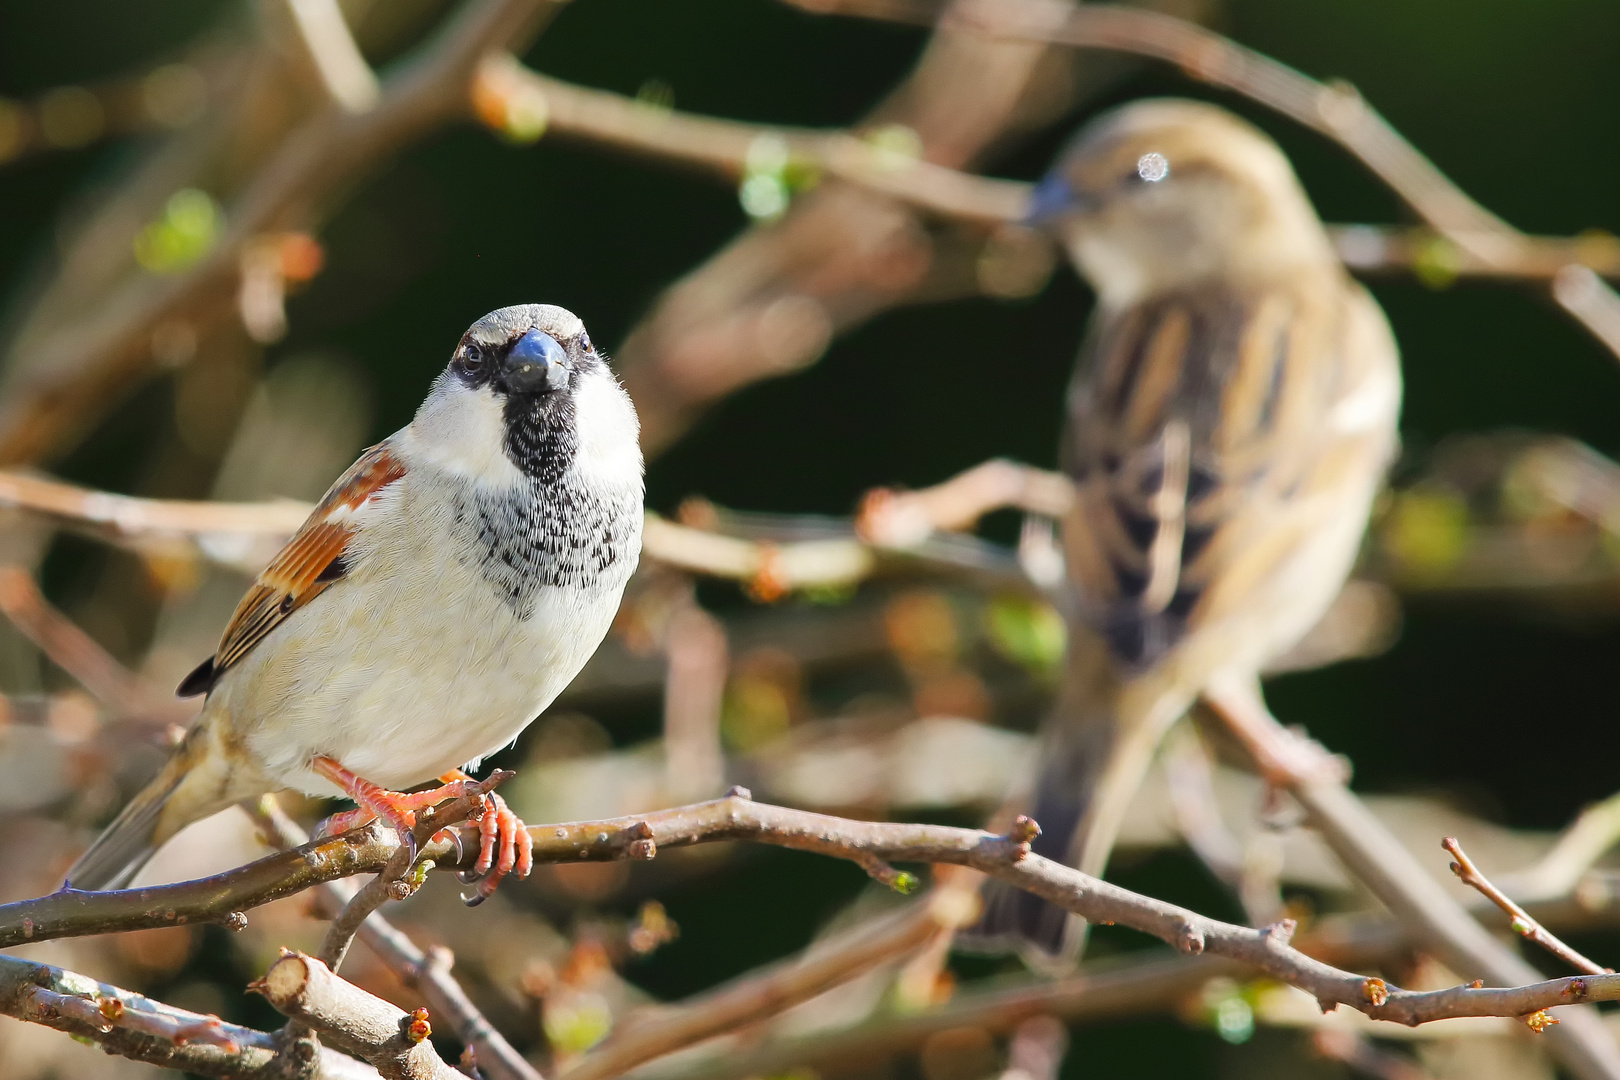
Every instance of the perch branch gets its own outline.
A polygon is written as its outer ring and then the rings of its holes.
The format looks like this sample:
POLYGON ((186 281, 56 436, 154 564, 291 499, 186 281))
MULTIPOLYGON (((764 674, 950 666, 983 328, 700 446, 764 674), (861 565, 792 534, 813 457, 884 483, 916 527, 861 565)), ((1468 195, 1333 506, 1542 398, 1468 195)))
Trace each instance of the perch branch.
MULTIPOLYGON (((416 990, 426 1002, 432 1016, 443 1018, 463 1043, 474 1048, 479 1070, 489 1080, 543 1080, 539 1075, 469 999, 451 972, 454 960, 449 950, 438 946, 425 952, 379 913, 374 912, 359 926, 358 937, 405 985, 416 990)), ((308 836, 281 808, 274 796, 266 796, 254 804, 243 804, 270 843, 282 849, 296 848, 308 843, 308 836)), ((347 881, 329 881, 318 887, 317 894, 329 916, 344 910, 357 892, 347 881)))
POLYGON ((1482 873, 1464 851, 1455 837, 1444 837, 1441 846, 1455 858, 1449 868, 1465 884, 1476 890, 1509 916, 1512 928, 1515 932, 1532 941, 1579 971, 1589 974, 1613 973, 1613 969, 1598 965, 1569 946, 1542 926, 1521 907, 1498 888, 1482 873))
MULTIPOLYGON (((275 1062, 276 1048, 271 1034, 222 1022, 218 1017, 192 1013, 65 969, 0 955, 0 1013, 53 1028, 95 1043, 108 1052, 191 1074, 235 1080, 271 1080, 282 1075, 275 1062)), ((376 1080, 377 1071, 333 1050, 323 1048, 315 1063, 314 1080, 376 1080)))
MULTIPOLYGON (((537 862, 600 861, 653 857, 658 849, 727 840, 763 843, 852 860, 881 881, 899 886, 905 876, 892 869, 894 863, 943 863, 969 866, 1029 891, 1092 922, 1124 925, 1159 938, 1185 951, 1235 959, 1309 992, 1326 1008, 1345 1003, 1374 1018, 1416 1024, 1451 1016, 1521 1016, 1564 1004, 1620 999, 1620 974, 1534 981, 1534 971, 1509 953, 1508 958, 1531 978, 1502 988, 1465 987, 1415 993, 1323 964, 1289 947, 1291 922, 1256 930, 1211 920, 1181 907, 1125 890, 1027 852, 1036 825, 1022 818, 1008 836, 945 826, 851 820, 762 804, 736 793, 720 799, 632 817, 531 827, 537 862)), ((43 898, 0 905, 0 947, 27 941, 226 918, 246 907, 307 887, 385 866, 400 846, 390 831, 373 827, 303 846, 206 880, 106 893, 62 891, 43 898)), ((420 852, 441 868, 456 868, 476 857, 471 831, 465 844, 434 840, 420 852)), ((1464 923, 1501 949, 1459 906, 1464 923)))

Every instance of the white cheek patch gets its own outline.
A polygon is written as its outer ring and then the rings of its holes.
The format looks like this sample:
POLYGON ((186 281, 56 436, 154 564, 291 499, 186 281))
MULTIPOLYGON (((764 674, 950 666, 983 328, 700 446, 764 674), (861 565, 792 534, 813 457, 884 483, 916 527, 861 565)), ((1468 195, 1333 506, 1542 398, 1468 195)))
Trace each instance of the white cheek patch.
POLYGON ((639 421, 628 395, 610 373, 602 371, 590 373, 581 379, 574 392, 575 425, 579 443, 574 469, 583 478, 617 486, 633 483, 639 487, 644 469, 639 444, 639 421))
POLYGON ((452 376, 442 374, 399 441, 408 466, 423 461, 446 472, 490 487, 509 488, 524 482, 522 474, 505 453, 505 424, 503 403, 488 386, 471 389, 452 376))

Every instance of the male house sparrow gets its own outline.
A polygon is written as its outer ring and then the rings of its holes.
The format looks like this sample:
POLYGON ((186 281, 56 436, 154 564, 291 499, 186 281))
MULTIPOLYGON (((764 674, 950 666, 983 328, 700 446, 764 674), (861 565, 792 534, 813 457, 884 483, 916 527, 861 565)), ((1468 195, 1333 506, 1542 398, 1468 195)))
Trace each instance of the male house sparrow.
MULTIPOLYGON (((207 692, 201 716, 159 776, 139 794, 69 870, 70 887, 96 889, 124 886, 158 847, 186 825, 246 798, 285 788, 354 798, 360 809, 339 817, 346 828, 378 815, 406 836, 417 809, 455 793, 476 761, 512 742, 575 676, 603 639, 640 555, 643 514, 643 471, 635 409, 574 314, 549 304, 498 309, 471 325, 410 424, 367 452, 341 477, 241 601, 216 653, 181 683, 181 696, 207 692), (412 796, 397 792, 436 777, 448 786, 412 796)), ((493 797, 481 821, 482 835, 480 900, 511 869, 525 876, 531 863, 528 834, 493 797)))
MULTIPOLYGON (((1061 457, 1078 495, 1062 527, 1068 574, 1075 601, 1075 641, 1056 714, 1046 727, 1033 814, 1044 830, 1035 850, 1100 875, 1128 807, 1163 736, 1203 689, 1235 680, 1252 686, 1265 662, 1290 648, 1324 613, 1350 572, 1382 474, 1395 452, 1401 385, 1396 345, 1379 307, 1345 272, 1283 153, 1260 132, 1219 108, 1187 101, 1148 100, 1115 109, 1084 128, 1036 191, 1034 216, 1059 236, 1098 298, 1068 397, 1061 457)), ((991 895, 980 937, 1012 936, 1051 953, 1078 944, 1064 913, 1025 893, 991 895)))

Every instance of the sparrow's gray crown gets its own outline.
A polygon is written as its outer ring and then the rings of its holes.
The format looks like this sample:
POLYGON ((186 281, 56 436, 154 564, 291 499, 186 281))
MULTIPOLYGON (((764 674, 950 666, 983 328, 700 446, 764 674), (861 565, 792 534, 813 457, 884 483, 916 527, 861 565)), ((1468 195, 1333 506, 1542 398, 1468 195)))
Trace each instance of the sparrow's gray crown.
POLYGON ((488 386, 499 395, 547 394, 574 386, 578 374, 598 369, 602 365, 580 319, 572 313, 554 305, 529 304, 498 309, 474 323, 464 335, 451 359, 450 370, 470 387, 488 386))

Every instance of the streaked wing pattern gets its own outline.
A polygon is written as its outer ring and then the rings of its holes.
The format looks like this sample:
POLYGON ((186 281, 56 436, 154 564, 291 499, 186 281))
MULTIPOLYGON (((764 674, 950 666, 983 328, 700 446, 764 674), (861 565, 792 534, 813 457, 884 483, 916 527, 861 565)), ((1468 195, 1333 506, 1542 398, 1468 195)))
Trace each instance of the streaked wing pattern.
POLYGON ((1242 591, 1260 553, 1248 549, 1250 539, 1301 535, 1276 516, 1292 512, 1304 477, 1333 440, 1322 421, 1345 382, 1339 322, 1346 316, 1343 304, 1323 305, 1314 297, 1344 297, 1345 291, 1283 285, 1244 293, 1207 290, 1169 295, 1094 324, 1070 392, 1065 465, 1080 494, 1065 530, 1071 578, 1079 592, 1083 612, 1126 668, 1141 669, 1161 658, 1205 615, 1216 590, 1224 610, 1242 591))

